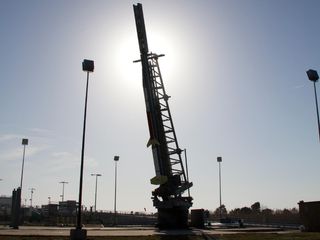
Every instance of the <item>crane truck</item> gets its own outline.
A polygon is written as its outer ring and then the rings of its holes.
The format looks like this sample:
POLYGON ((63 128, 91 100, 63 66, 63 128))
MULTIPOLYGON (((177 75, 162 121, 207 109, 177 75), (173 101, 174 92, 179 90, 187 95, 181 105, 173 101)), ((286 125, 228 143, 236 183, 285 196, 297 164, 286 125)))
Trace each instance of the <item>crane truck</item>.
POLYGON ((139 3, 133 6, 140 53, 140 59, 133 62, 141 62, 142 68, 142 81, 150 139, 147 143, 147 147, 151 147, 155 170, 155 177, 151 178, 150 183, 158 186, 152 193, 153 206, 158 210, 158 227, 162 229, 171 228, 188 228, 188 217, 189 209, 192 205, 192 198, 189 193, 186 197, 182 194, 192 186, 192 182, 189 182, 183 163, 181 155, 183 151, 179 147, 177 138, 168 102, 169 98, 165 90, 158 60, 163 54, 158 55, 149 51, 148 46, 142 5, 139 3))

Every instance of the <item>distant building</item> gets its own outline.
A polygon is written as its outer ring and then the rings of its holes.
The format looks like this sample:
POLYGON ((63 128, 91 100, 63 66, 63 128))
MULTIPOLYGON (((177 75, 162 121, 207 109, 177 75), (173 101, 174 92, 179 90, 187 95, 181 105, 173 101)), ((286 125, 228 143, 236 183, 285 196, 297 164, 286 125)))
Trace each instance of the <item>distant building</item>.
POLYGON ((58 210, 59 214, 59 215, 64 216, 75 216, 76 214, 77 206, 77 202, 73 200, 69 200, 67 201, 59 202, 58 210))
POLYGON ((299 212, 301 221, 305 229, 304 230, 308 232, 319 232, 320 230, 320 201, 316 201, 308 202, 301 201, 297 204, 299 204, 299 212))
POLYGON ((11 214, 12 201, 12 197, 6 196, 0 196, 0 215, 11 214))
POLYGON ((46 205, 42 205, 41 211, 43 216, 46 217, 53 217, 58 215, 58 204, 50 204, 46 205))

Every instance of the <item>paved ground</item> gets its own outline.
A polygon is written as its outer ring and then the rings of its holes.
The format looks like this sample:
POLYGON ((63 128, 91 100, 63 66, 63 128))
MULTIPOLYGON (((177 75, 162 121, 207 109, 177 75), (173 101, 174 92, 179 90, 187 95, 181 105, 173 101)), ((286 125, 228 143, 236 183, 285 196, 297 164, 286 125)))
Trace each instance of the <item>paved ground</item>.
MULTIPOLYGON (((162 235, 211 235, 230 234, 234 234, 246 232, 264 232, 268 233, 273 232, 278 232, 285 233, 281 229, 273 228, 250 228, 218 229, 204 229, 176 230, 171 230, 161 231, 153 227, 125 227, 111 228, 107 227, 103 228, 95 228, 87 228, 87 236, 139 236, 162 235)), ((31 227, 23 226, 18 229, 19 230, 11 229, 8 227, 0 227, 0 236, 17 236, 15 235, 24 236, 69 236, 71 228, 51 227, 31 227)), ((284 231, 290 233, 299 231, 293 230, 295 231, 284 231)))

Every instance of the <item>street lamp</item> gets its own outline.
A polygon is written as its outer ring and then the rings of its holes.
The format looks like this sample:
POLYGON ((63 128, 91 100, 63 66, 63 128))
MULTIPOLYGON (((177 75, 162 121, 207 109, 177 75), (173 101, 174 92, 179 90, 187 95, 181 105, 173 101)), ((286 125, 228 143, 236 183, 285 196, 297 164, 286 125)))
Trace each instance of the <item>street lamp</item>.
POLYGON ((68 182, 64 181, 62 181, 58 183, 62 184, 62 195, 60 195, 62 199, 62 202, 64 202, 64 190, 65 184, 68 184, 68 182))
POLYGON ((23 174, 24 170, 24 166, 25 152, 25 148, 27 144, 28 146, 28 139, 22 139, 23 150, 23 154, 22 167, 21 174, 20 187, 21 191, 22 190, 23 174))
POLYGON ((13 190, 12 197, 12 206, 11 210, 12 220, 11 227, 15 228, 13 229, 18 229, 19 227, 20 212, 21 206, 21 196, 23 180, 24 167, 25 153, 25 149, 27 144, 28 146, 28 139, 24 138, 22 139, 23 151, 23 155, 21 173, 20 186, 16 189, 13 190))
POLYGON ((309 79, 311 81, 314 83, 314 90, 315 96, 316 110, 317 116, 318 126, 319 142, 320 140, 320 129, 319 112, 318 107, 317 94, 316 87, 315 83, 318 81, 319 77, 317 71, 310 69, 306 72, 309 79))
POLYGON ((220 205, 219 209, 220 211, 219 210, 220 217, 220 221, 222 217, 221 208, 222 204, 221 195, 221 167, 222 157, 217 157, 217 161, 219 165, 219 191, 220 201, 220 205))
POLYGON ((114 225, 116 225, 117 221, 117 216, 116 205, 117 189, 117 163, 119 160, 119 156, 114 156, 115 166, 115 187, 114 202, 114 225))
POLYGON ((94 209, 96 213, 97 207, 96 209, 97 197, 97 185, 98 177, 103 175, 96 173, 98 174, 91 174, 91 176, 95 176, 96 177, 95 188, 95 198, 94 209))
POLYGON ((70 239, 73 240, 86 239, 87 235, 87 231, 84 229, 82 229, 81 217, 82 209, 82 196, 83 174, 84 158, 85 138, 86 122, 87 104, 88 90, 89 76, 89 72, 93 72, 94 70, 94 61, 90 60, 84 59, 82 63, 82 69, 87 72, 86 92, 85 97, 84 119, 83 124, 83 134, 82 141, 81 162, 80 173, 79 194, 78 209, 77 220, 77 224, 76 229, 71 229, 70 234, 70 239))

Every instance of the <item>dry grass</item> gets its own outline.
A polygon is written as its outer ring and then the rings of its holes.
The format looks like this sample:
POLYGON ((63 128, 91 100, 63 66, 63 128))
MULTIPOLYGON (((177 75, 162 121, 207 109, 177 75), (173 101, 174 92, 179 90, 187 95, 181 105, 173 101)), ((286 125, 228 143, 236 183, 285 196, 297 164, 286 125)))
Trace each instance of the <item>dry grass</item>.
POLYGON ((320 233, 280 233, 282 234, 274 233, 247 233, 245 234, 232 234, 220 236, 214 236, 213 239, 222 240, 320 240, 320 233))

